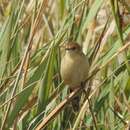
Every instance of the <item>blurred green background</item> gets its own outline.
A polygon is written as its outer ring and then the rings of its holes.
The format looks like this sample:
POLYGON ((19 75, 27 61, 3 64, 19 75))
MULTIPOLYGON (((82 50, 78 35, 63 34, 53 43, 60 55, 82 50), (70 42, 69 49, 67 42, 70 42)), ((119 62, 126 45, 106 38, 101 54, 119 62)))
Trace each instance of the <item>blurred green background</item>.
POLYGON ((51 111, 56 109, 58 104, 61 104, 69 94, 68 89, 63 83, 60 76, 60 64, 63 51, 59 48, 68 40, 77 41, 82 47, 84 53, 88 56, 91 65, 89 75, 90 75, 89 80, 91 89, 89 99, 82 95, 82 102, 79 111, 74 112, 70 103, 66 103, 64 108, 60 109, 53 120, 49 121, 43 129, 50 130, 127 130, 129 129, 130 111, 130 52, 129 44, 130 45, 129 39, 130 31, 130 0, 0 0, 0 122, 1 130, 38 130, 37 126, 42 123, 51 111))

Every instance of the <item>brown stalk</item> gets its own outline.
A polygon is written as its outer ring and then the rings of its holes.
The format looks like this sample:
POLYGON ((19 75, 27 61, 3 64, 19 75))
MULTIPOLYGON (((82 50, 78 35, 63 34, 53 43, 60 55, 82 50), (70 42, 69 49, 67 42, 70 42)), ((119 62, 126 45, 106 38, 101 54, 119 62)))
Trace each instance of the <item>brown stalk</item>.
MULTIPOLYGON (((40 129, 45 128, 46 125, 53 119, 54 119, 54 118, 66 104, 81 90, 81 88, 77 88, 79 89, 75 89, 71 94, 70 92, 70 95, 64 100, 54 109, 52 111, 48 116, 44 118, 42 122, 37 126, 35 130, 42 130, 40 129)), ((100 67, 96 67, 95 70, 92 71, 92 74, 84 81, 87 81, 92 77, 103 68, 108 64, 109 64, 109 61, 110 63, 112 59, 113 59, 119 54, 123 51, 130 46, 130 42, 129 42, 127 43, 123 46, 124 47, 119 48, 117 52, 110 58, 108 62, 105 63, 107 64, 105 64, 100 67)), ((95 93, 97 89, 92 93, 94 94, 95 93)))
POLYGON ((53 119, 54 119, 54 118, 66 104, 70 101, 71 101, 71 100, 75 95, 75 94, 81 90, 82 89, 78 88, 76 89, 71 93, 70 94, 67 98, 62 101, 53 111, 52 109, 52 112, 46 117, 45 118, 37 127, 35 130, 40 130, 45 127, 48 123, 50 121, 53 119))

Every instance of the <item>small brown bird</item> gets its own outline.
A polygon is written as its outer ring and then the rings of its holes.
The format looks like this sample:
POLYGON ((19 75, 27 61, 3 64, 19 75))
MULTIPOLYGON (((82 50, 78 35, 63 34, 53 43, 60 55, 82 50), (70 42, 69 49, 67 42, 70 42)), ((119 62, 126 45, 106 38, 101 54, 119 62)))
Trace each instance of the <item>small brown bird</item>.
POLYGON ((75 88, 80 86, 83 81, 87 78, 89 70, 89 64, 88 59, 84 54, 82 51, 82 50, 79 44, 75 42, 70 42, 66 44, 65 49, 65 54, 63 58, 62 57, 61 66, 61 76, 64 81, 65 84, 71 86, 69 87, 73 90, 75 88))
MULTIPOLYGON (((70 89, 70 91, 72 91, 76 88, 81 86, 81 83, 85 81, 88 75, 89 69, 89 64, 88 59, 84 54, 82 51, 82 50, 79 44, 75 42, 70 42, 66 44, 65 49, 65 54, 61 62, 61 76, 63 80, 66 85, 69 85, 70 89)), ((80 94, 80 93, 74 97, 72 101, 72 104, 74 111, 78 111, 79 110, 80 94)))

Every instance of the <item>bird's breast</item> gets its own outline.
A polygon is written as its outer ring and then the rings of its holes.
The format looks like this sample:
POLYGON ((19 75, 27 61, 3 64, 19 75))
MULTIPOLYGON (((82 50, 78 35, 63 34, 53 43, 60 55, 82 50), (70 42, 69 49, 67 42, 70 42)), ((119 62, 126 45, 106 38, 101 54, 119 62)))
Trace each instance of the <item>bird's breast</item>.
POLYGON ((86 75, 87 77, 88 71, 88 66, 86 60, 85 62, 85 58, 81 57, 76 57, 78 58, 73 59, 66 57, 65 56, 62 60, 61 65, 61 76, 64 81, 64 83, 72 87, 74 87, 80 85, 80 84, 84 79, 86 75))

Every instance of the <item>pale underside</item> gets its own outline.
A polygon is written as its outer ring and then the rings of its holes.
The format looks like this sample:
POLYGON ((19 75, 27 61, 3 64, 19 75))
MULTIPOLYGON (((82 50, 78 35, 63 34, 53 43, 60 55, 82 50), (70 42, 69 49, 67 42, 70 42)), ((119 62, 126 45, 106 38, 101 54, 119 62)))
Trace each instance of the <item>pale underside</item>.
POLYGON ((86 79, 88 75, 89 66, 88 59, 84 56, 86 55, 81 54, 83 55, 77 55, 74 57, 73 58, 66 55, 63 58, 61 64, 61 76, 64 81, 65 84, 70 86, 71 88, 75 88, 80 86, 81 85, 81 81, 82 82, 86 79))

